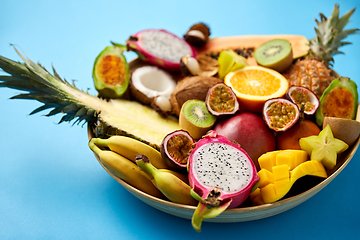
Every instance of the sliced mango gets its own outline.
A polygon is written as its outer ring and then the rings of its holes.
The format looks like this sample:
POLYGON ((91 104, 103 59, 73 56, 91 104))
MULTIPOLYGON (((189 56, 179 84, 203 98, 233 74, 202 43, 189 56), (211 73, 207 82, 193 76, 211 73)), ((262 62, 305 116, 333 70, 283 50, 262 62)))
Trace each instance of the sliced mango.
POLYGON ((254 192, 250 193, 250 198, 253 204, 256 205, 260 205, 264 204, 264 202, 261 195, 260 190, 260 188, 257 188, 254 192))
POLYGON ((281 164, 283 165, 274 166, 273 168, 273 172, 274 182, 279 181, 285 179, 289 179, 290 177, 290 175, 289 166, 285 164, 281 164))
POLYGON ((258 172, 259 180, 260 178, 259 183, 259 187, 257 188, 261 188, 271 183, 274 183, 274 178, 272 172, 271 172, 266 169, 262 169, 258 172))
POLYGON ((291 182, 293 183, 298 179, 304 176, 308 175, 320 177, 325 178, 327 177, 327 173, 324 166, 321 162, 313 160, 309 160, 311 161, 307 161, 301 164, 292 171, 291 172, 291 182))
POLYGON ((297 166, 302 163, 308 160, 308 156, 306 151, 300 150, 287 150, 285 151, 280 151, 276 156, 276 165, 280 165, 285 164, 289 166, 290 170, 292 170, 297 166))
POLYGON ((258 158, 258 162, 261 169, 265 169, 271 172, 272 172, 272 167, 276 165, 276 158, 277 154, 281 151, 271 151, 262 155, 258 158))
POLYGON ((277 181, 274 182, 274 185, 277 198, 275 201, 276 201, 282 198, 288 193, 292 186, 292 184, 289 178, 285 179, 284 179, 277 181))
POLYGON ((276 193, 275 186, 273 183, 271 183, 267 185, 260 189, 260 192, 264 203, 269 203, 274 202, 278 200, 276 193))
POLYGON ((260 180, 259 187, 249 195, 253 205, 259 205, 267 203, 271 203, 279 200, 287 194, 296 180, 304 176, 309 175, 326 178, 327 174, 325 168, 321 162, 312 160, 308 161, 308 157, 306 151, 300 150, 284 150, 280 151, 274 151, 263 154, 259 159, 259 164, 261 169, 258 173, 260 180))

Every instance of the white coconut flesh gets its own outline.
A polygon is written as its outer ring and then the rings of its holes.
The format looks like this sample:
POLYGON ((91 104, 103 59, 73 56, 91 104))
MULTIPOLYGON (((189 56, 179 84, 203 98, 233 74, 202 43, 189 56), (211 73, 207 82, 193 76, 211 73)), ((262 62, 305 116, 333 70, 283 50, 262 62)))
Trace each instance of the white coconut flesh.
POLYGON ((166 32, 158 31, 145 31, 141 33, 141 47, 145 50, 150 54, 164 60, 175 63, 179 63, 182 57, 188 55, 193 55, 191 47, 184 40, 180 39, 173 35, 166 32))
POLYGON ((197 37, 201 39, 206 40, 206 37, 205 36, 201 31, 197 30, 191 30, 187 32, 187 35, 197 37))
POLYGON ((197 75, 198 74, 200 70, 200 66, 198 61, 193 57, 188 57, 187 60, 188 61, 187 66, 189 70, 193 75, 197 75))
POLYGON ((172 108, 169 98, 163 96, 159 96, 155 98, 155 102, 158 107, 163 111, 165 112, 169 112, 173 109, 172 108))
POLYGON ((216 187, 222 189, 222 191, 230 193, 237 192, 245 188, 250 182, 253 176, 252 167, 249 158, 240 150, 234 147, 224 143, 209 143, 211 144, 206 144, 197 149, 193 156, 194 157, 192 167, 195 178, 204 186, 211 188, 216 187))
POLYGON ((132 77, 132 82, 135 88, 141 92, 149 98, 153 98, 159 96, 169 99, 171 94, 176 86, 176 81, 172 78, 170 74, 154 66, 145 66, 137 69, 133 72, 132 77))

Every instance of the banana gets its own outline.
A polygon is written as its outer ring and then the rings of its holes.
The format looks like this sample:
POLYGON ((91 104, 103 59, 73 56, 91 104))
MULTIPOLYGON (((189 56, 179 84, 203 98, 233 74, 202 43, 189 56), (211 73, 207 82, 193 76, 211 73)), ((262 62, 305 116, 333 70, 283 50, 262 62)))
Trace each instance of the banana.
POLYGON ((163 194, 155 187, 150 178, 147 174, 140 170, 138 166, 133 162, 126 158, 112 151, 108 150, 102 150, 95 144, 96 140, 94 138, 89 142, 89 146, 92 151, 99 156, 101 162, 108 170, 110 172, 121 179, 125 181, 134 187, 144 192, 156 197, 161 198, 163 197, 163 194))
POLYGON ((189 185, 184 182, 170 171, 166 169, 157 169, 149 160, 145 155, 136 155, 136 163, 142 170, 148 174, 150 178, 153 178, 153 182, 157 187, 167 198, 173 202, 184 204, 193 205, 197 205, 198 201, 193 198, 190 193, 191 189, 189 185))
POLYGON ((124 136, 112 136, 107 139, 96 138, 92 140, 96 145, 103 148, 107 146, 111 150, 135 162, 135 156, 142 154, 147 156, 155 167, 161 169, 169 169, 168 165, 166 164, 161 156, 161 153, 155 149, 144 143, 132 138, 124 136))

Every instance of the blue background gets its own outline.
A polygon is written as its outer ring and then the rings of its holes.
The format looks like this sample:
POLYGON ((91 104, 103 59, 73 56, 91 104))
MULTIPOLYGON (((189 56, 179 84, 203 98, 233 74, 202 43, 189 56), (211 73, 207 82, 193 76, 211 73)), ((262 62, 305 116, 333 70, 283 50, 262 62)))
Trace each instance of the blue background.
MULTIPOLYGON (((146 205, 131 195, 102 169, 87 145, 87 128, 69 124, 57 124, 61 116, 44 117, 45 112, 32 116, 27 115, 40 104, 34 101, 9 100, 10 97, 21 92, 9 89, 0 89, 0 131, 1 135, 0 142, 0 239, 210 239, 234 239, 346 239, 354 239, 360 232, 358 223, 360 211, 358 187, 359 183, 360 153, 356 154, 345 169, 323 190, 306 202, 284 213, 264 219, 249 222, 220 224, 214 223, 204 223, 200 235, 193 230, 189 221, 166 214, 146 205)), ((312 0, 294 1, 266 0, 248 1, 239 0, 223 1, 108 1, 36 1, 2 0, 0 6, 0 55, 17 60, 21 60, 9 44, 14 44, 25 52, 28 57, 50 69, 53 64, 60 75, 68 80, 74 80, 79 88, 95 94, 91 74, 94 59, 100 51, 112 41, 123 43, 133 33, 148 28, 164 28, 182 37, 192 24, 202 21, 210 26, 213 37, 237 35, 266 34, 300 34, 310 38, 314 37, 315 18, 319 18, 319 11, 329 16, 336 2, 327 0, 317 1, 312 0)), ((360 39, 359 34, 347 38, 354 43, 341 49, 347 54, 335 57, 335 71, 360 83, 359 61, 360 39)), ((340 14, 360 5, 359 1, 340 0, 340 14)), ((353 16, 348 28, 360 28, 360 13, 358 9, 353 16)), ((131 53, 127 53, 128 61, 136 56, 131 53)))

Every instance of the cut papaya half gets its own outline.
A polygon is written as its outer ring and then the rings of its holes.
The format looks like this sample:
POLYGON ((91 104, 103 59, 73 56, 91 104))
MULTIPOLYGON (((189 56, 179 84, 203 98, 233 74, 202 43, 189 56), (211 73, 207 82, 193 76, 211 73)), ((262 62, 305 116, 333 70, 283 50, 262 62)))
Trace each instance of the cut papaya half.
MULTIPOLYGON (((309 48, 309 44, 308 39, 304 36, 300 35, 282 34, 276 35, 256 35, 238 36, 220 37, 216 38, 212 38, 206 43, 204 47, 198 49, 198 54, 205 54, 213 52, 219 52, 223 50, 229 49, 244 48, 254 48, 254 50, 258 47, 267 42, 274 39, 284 39, 289 41, 292 47, 293 51, 293 57, 294 59, 302 57, 308 54, 309 48)), ((257 65, 256 60, 252 57, 248 58, 248 65, 257 65)))

